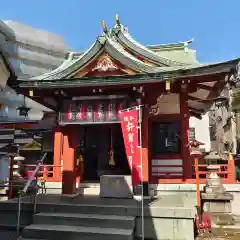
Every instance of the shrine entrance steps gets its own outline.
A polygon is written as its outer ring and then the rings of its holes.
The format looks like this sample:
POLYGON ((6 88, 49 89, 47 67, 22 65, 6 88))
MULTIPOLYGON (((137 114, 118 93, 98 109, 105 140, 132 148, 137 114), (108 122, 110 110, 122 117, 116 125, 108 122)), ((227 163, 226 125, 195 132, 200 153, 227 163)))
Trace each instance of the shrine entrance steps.
MULTIPOLYGON (((54 239, 63 240, 67 239, 70 240, 84 239, 91 240, 99 239, 110 240, 134 240, 135 217, 125 213, 124 208, 110 204, 101 205, 105 201, 98 201, 96 197, 87 197, 77 196, 72 198, 62 198, 61 203, 57 204, 49 203, 38 205, 38 209, 39 213, 35 214, 33 218, 33 223, 23 229, 22 235, 24 239, 45 239, 50 240, 54 239)), ((109 202, 107 198, 105 202, 109 202)))
POLYGON ((63 240, 67 239, 69 240, 86 239, 90 240, 99 239, 103 239, 110 240, 114 239, 119 240, 133 240, 134 233, 135 219, 134 217, 128 216, 105 215, 101 214, 91 214, 87 213, 80 213, 52 212, 40 213, 35 215, 32 224, 24 228, 23 233, 23 239, 33 238, 38 239, 54 239, 63 240))
MULTIPOLYGON (((108 240, 130 240, 141 239, 142 229, 142 201, 134 199, 123 199, 101 198, 99 196, 65 195, 38 195, 37 200, 37 212, 34 216, 32 212, 33 207, 29 197, 24 198, 21 209, 21 231, 22 239, 29 240, 50 240, 57 239, 61 240, 65 239, 70 240, 97 240, 101 239, 108 240)), ((145 239, 160 240, 194 240, 194 221, 195 209, 184 207, 182 199, 177 195, 173 195, 144 200, 144 215, 145 239)), ((2 225, 2 230, 0 227, 0 239, 9 240, 16 240, 16 225, 18 204, 16 200, 4 202, 0 202, 0 225, 2 225)))

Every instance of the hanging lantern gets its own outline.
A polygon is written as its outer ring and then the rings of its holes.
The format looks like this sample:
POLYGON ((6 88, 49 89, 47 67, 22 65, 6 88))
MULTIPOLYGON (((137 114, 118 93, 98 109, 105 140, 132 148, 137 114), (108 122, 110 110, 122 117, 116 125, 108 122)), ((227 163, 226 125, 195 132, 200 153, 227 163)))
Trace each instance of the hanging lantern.
POLYGON ((33 90, 31 88, 29 91, 29 96, 32 97, 33 97, 33 90))
POLYGON ((28 108, 26 105, 26 98, 24 95, 23 103, 24 104, 16 109, 19 110, 19 116, 22 116, 27 117, 28 115, 28 113, 31 108, 28 108))
POLYGON ((170 80, 166 80, 165 83, 165 90, 169 92, 171 89, 171 81, 170 80))
POLYGON ((79 162, 82 163, 84 162, 84 157, 82 153, 81 153, 79 157, 79 162))
POLYGON ((14 161, 24 161, 25 159, 25 157, 18 155, 14 157, 14 161))
POLYGON ((30 108, 29 108, 24 105, 17 108, 18 111, 19 109, 19 116, 22 116, 27 117, 28 115, 28 111, 29 113, 30 108))

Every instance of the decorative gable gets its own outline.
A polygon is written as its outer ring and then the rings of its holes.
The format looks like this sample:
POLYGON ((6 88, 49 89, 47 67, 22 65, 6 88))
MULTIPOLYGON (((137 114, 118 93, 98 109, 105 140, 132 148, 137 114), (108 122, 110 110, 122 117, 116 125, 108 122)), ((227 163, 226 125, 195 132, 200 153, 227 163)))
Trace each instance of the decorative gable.
POLYGON ((98 57, 90 62, 84 67, 75 72, 75 74, 71 75, 70 78, 77 78, 91 76, 107 76, 107 75, 111 76, 116 75, 130 74, 134 74, 137 72, 122 64, 122 63, 114 59, 107 53, 103 53, 98 57))
POLYGON ((103 72, 110 71, 114 71, 118 69, 118 66, 116 66, 108 55, 105 54, 99 58, 96 65, 92 70, 93 71, 103 72))

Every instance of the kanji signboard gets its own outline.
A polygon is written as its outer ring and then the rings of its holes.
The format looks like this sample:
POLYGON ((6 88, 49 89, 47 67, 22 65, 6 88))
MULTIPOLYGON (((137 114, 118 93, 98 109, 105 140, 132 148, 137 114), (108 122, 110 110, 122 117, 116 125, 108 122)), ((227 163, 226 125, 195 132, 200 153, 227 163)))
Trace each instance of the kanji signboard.
POLYGON ((85 124, 92 123, 99 123, 110 122, 108 123, 115 122, 120 122, 119 115, 119 110, 127 106, 126 105, 125 100, 101 100, 95 101, 97 100, 93 101, 72 101, 65 103, 64 107, 61 111, 59 121, 60 119, 60 124, 62 123, 66 124, 73 123, 82 124, 87 123, 85 124))
POLYGON ((134 187, 139 184, 140 184, 141 169, 140 158, 139 138, 138 137, 139 133, 138 124, 138 110, 135 108, 132 109, 127 111, 120 111, 119 117, 120 117, 121 124, 124 141, 126 153, 131 171, 132 175, 132 183, 133 187, 134 187))

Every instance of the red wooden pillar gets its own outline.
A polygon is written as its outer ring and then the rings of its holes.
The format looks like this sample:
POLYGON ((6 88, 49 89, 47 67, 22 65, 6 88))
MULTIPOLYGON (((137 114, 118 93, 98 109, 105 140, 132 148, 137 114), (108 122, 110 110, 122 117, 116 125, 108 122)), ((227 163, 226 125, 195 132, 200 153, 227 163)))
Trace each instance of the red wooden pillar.
POLYGON ((189 129, 189 118, 188 99, 188 94, 187 89, 181 89, 180 94, 180 104, 181 128, 180 130, 181 134, 180 139, 181 137, 181 153, 183 161, 183 174, 185 179, 191 179, 192 177, 193 170, 192 169, 192 161, 190 155, 190 148, 189 129))
POLYGON ((72 194, 76 192, 76 160, 75 153, 77 145, 77 138, 75 130, 73 126, 66 126, 64 130, 63 137, 63 164, 62 191, 63 194, 72 194))
POLYGON ((53 162, 54 164, 53 171, 53 175, 54 181, 59 182, 61 179, 61 169, 60 164, 61 166, 61 160, 63 144, 63 135, 60 128, 56 128, 54 134, 54 158, 53 162))

